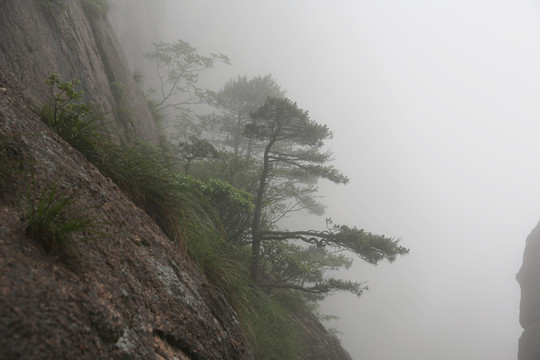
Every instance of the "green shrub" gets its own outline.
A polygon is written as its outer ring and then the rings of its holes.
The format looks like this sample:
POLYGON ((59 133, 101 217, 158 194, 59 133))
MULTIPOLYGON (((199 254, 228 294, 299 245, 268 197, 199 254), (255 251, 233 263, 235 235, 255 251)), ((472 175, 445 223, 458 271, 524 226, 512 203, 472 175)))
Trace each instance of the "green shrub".
POLYGON ((42 118, 45 123, 71 145, 82 153, 89 154, 95 151, 95 142, 98 137, 102 136, 99 123, 103 120, 103 115, 93 112, 87 104, 81 103, 83 92, 76 89, 80 84, 79 80, 63 82, 60 80, 59 75, 52 73, 46 80, 52 99, 51 103, 43 106, 40 112, 42 118))
POLYGON ((85 209, 80 209, 75 206, 74 201, 74 197, 75 193, 66 193, 60 190, 59 181, 51 185, 38 192, 33 181, 26 197, 25 214, 24 218, 27 224, 27 233, 32 237, 42 243, 47 251, 51 251, 60 255, 66 255, 68 250, 77 242, 86 238, 86 234, 93 232, 93 222, 89 216, 85 215, 85 209))
POLYGON ((176 172, 172 169, 173 161, 165 149, 143 143, 137 143, 131 146, 123 146, 107 141, 102 141, 98 147, 98 155, 92 160, 102 173, 111 178, 130 198, 136 204, 146 211, 175 243, 183 245, 186 231, 180 227, 180 219, 189 203, 189 194, 179 193, 176 172))

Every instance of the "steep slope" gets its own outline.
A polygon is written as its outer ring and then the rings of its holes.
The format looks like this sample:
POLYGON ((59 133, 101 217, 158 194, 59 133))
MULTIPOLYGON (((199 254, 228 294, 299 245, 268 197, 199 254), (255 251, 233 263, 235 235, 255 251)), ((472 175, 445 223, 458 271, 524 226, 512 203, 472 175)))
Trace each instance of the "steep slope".
POLYGON ((331 335, 321 323, 316 316, 306 310, 294 312, 292 315, 293 320, 298 324, 301 331, 299 334, 302 342, 305 346, 305 352, 300 360, 353 360, 349 354, 342 346, 338 338, 331 335))
POLYGON ((0 136, 3 159, 0 180, 0 359, 252 359, 236 315, 221 292, 207 282, 195 268, 145 213, 131 203, 110 180, 104 177, 78 153, 44 125, 31 105, 36 101, 18 87, 18 82, 0 66, 0 136), (38 191, 55 182, 60 183, 62 191, 75 192, 75 200, 95 219, 93 229, 105 234, 92 241, 80 242, 66 258, 56 256, 26 234, 22 200, 34 186, 38 191), (7 159, 16 159, 15 166, 9 169, 7 159))
MULTIPOLYGON (((63 80, 81 79, 86 102, 95 103, 111 121, 103 123, 119 141, 128 142, 138 138, 157 144, 161 142, 160 132, 153 121, 144 96, 135 82, 110 24, 106 18, 85 10, 81 0, 4 0, 0 6, 0 146, 6 138, 8 146, 0 150, 24 162, 23 172, 14 178, 2 179, 4 163, 0 162, 0 312, 0 358, 147 359, 247 359, 251 357, 236 315, 220 291, 206 281, 142 211, 133 205, 117 188, 82 157, 42 124, 37 113, 41 104, 50 101, 51 93, 43 80, 54 72, 60 74, 63 80), (79 244, 67 261, 55 256, 26 234, 21 201, 32 182, 40 190, 56 181, 66 190, 77 190, 77 202, 92 208, 91 215, 101 220, 97 228, 106 234, 103 239, 79 244), (27 177, 34 172, 34 181, 27 177)), ((336 338, 328 334, 311 313, 293 315, 304 332, 300 334, 308 349, 306 359, 350 359, 336 338)), ((133 28, 153 21, 143 15, 148 6, 164 6, 165 1, 116 0, 109 16, 123 37, 133 37, 133 28)), ((139 55, 140 49, 126 49, 139 55)))
MULTIPOLYGON (((166 10, 169 0, 157 0, 150 3, 144 0, 112 0, 113 8, 109 16, 115 30, 119 36, 124 52, 129 55, 133 67, 139 70, 144 70, 148 68, 148 63, 143 60, 143 54, 150 49, 151 43, 160 41, 163 32, 162 15, 166 10)), ((306 352, 302 358, 306 360, 351 360, 350 354, 341 346, 338 338, 329 333, 321 323, 316 316, 305 310, 299 310, 291 314, 291 318, 297 323, 300 330, 299 337, 306 352)), ((155 69, 150 69, 151 73, 155 69)))
POLYGON ((532 231, 527 238, 522 267, 516 277, 521 287, 520 318, 520 324, 525 329, 519 341, 519 349, 518 360, 536 360, 540 359, 540 329, 540 228, 540 222, 532 231))
POLYGON ((102 111, 119 121, 108 121, 106 124, 120 140, 127 141, 134 136, 156 144, 160 141, 159 130, 153 121, 144 96, 133 78, 116 37, 106 17, 93 14, 89 11, 85 12, 79 0, 68 1, 60 0, 41 1, 37 0, 3 0, 0 9, 0 63, 13 73, 23 86, 31 89, 40 102, 50 101, 50 93, 44 81, 52 72, 60 74, 63 80, 80 79, 85 93, 85 102, 91 102, 100 107, 102 111))

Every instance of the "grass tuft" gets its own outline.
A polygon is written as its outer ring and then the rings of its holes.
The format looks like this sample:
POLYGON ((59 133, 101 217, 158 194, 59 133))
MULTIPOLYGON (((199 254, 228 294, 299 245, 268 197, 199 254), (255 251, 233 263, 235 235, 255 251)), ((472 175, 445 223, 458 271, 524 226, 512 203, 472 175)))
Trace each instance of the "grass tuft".
POLYGON ((78 208, 74 206, 74 197, 75 193, 68 194, 61 190, 58 181, 52 185, 44 188, 38 193, 33 184, 31 185, 26 199, 25 214, 25 218, 27 225, 27 233, 32 237, 42 243, 47 251, 51 251, 59 255, 66 255, 70 248, 79 241, 86 238, 86 234, 93 232, 93 222, 90 217, 84 214, 84 210, 78 208))

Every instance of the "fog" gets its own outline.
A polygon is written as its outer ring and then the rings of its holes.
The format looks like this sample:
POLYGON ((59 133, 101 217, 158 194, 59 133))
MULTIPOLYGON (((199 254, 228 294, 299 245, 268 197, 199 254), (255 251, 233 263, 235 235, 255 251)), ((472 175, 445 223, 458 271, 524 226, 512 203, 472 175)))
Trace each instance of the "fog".
MULTIPOLYGON (((334 165, 350 177, 350 185, 320 184, 327 206, 326 215, 337 223, 355 225, 369 231, 398 237, 412 252, 394 263, 372 267, 358 261, 343 277, 368 283, 371 290, 361 297, 339 294, 321 304, 322 312, 337 315, 341 319, 326 324, 339 330, 343 345, 354 359, 384 360, 397 359, 473 359, 508 360, 517 358, 517 343, 522 330, 518 322, 520 290, 514 276, 520 268, 526 237, 540 219, 540 140, 540 11, 537 2, 522 0, 407 0, 308 1, 216 0, 169 1, 160 29, 163 41, 187 40, 203 54, 219 51, 231 57, 231 66, 220 65, 202 75, 203 85, 216 90, 237 74, 252 76, 271 73, 298 106, 309 111, 312 119, 329 126, 334 132, 334 139, 328 143, 336 158, 334 165)), ((288 225, 320 226, 325 218, 289 218, 288 225)))

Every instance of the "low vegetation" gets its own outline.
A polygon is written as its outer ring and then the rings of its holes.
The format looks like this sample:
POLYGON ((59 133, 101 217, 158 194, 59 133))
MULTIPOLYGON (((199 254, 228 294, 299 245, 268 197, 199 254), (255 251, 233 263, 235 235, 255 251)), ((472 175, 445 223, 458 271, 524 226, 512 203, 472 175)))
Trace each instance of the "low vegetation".
POLYGON ((77 80, 62 82, 58 74, 52 73, 46 80, 51 96, 51 103, 44 105, 41 109, 40 113, 43 121, 66 141, 71 145, 89 158, 93 157, 96 150, 96 139, 100 138, 101 125, 100 124, 103 120, 103 115, 94 111, 87 105, 82 102, 83 92, 79 91, 80 81, 77 80))
POLYGON ((88 234, 93 232, 93 222, 91 218, 85 214, 85 210, 77 207, 74 200, 75 192, 68 193, 62 190, 58 181, 51 185, 44 187, 41 191, 37 190, 34 182, 32 182, 26 198, 24 219, 27 225, 27 233, 44 245, 45 249, 61 256, 65 256, 76 242, 86 239, 88 234))

